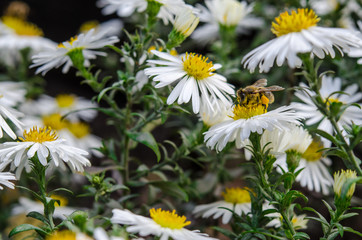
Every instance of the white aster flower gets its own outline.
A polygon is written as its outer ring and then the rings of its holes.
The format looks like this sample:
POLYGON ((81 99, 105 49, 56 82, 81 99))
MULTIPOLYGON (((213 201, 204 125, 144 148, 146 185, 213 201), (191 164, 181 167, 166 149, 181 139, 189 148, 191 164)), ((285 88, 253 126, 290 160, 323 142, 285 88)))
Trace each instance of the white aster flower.
POLYGON ((209 43, 215 40, 219 35, 220 27, 231 28, 235 28, 237 33, 241 33, 245 31, 245 29, 251 28, 255 28, 259 27, 263 25, 263 21, 261 19, 251 16, 250 14, 253 8, 253 4, 248 4, 244 1, 240 2, 235 0, 205 0, 206 8, 198 3, 197 7, 201 12, 197 15, 200 17, 200 22, 204 22, 204 25, 197 28, 191 36, 195 40, 201 44, 209 43))
POLYGON ((298 56, 299 53, 310 53, 322 59, 326 55, 330 55, 333 59, 335 56, 334 46, 343 56, 343 51, 348 52, 351 47, 362 47, 362 40, 358 38, 357 34, 351 30, 338 28, 329 28, 317 26, 317 22, 320 20, 313 10, 303 9, 298 9, 298 11, 292 11, 291 15, 287 11, 280 14, 272 24, 272 31, 277 37, 258 47, 245 55, 242 61, 245 67, 254 72, 255 68, 259 66, 259 72, 268 72, 275 62, 280 67, 286 60, 290 68, 301 67, 302 61, 298 56))
POLYGON ((1 100, 0 100, 2 105, 6 107, 15 107, 17 104, 22 103, 25 101, 26 90, 24 84, 20 82, 4 81, 0 83, 0 96, 2 96, 1 100))
POLYGON ((245 147, 247 144, 247 140, 252 132, 256 132, 261 135, 265 129, 271 131, 276 128, 279 129, 290 129, 290 122, 296 125, 300 124, 298 120, 304 118, 300 114, 293 111, 291 106, 283 106, 269 112, 267 112, 265 106, 259 105, 257 107, 251 106, 243 106, 238 104, 233 107, 233 115, 228 116, 228 120, 222 122, 211 127, 208 131, 204 133, 206 145, 212 149, 216 149, 217 151, 221 151, 225 147, 227 143, 235 141, 237 148, 245 147))
POLYGON ((303 187, 307 187, 309 191, 321 192, 325 195, 329 194, 329 190, 333 183, 333 179, 328 169, 331 164, 331 160, 323 155, 323 151, 321 151, 325 146, 320 142, 312 139, 308 131, 299 126, 295 126, 288 130, 281 131, 275 130, 271 133, 265 132, 266 134, 262 136, 263 141, 262 146, 270 142, 267 148, 271 148, 271 153, 275 155, 277 159, 274 164, 278 171, 282 173, 282 169, 287 172, 288 171, 287 154, 298 154, 301 156, 298 167, 296 167, 296 171, 303 169, 299 174, 295 180, 303 187))
POLYGON ((191 35, 191 34, 195 29, 199 22, 199 18, 195 15, 194 15, 192 11, 187 9, 188 10, 183 11, 176 15, 175 19, 173 23, 173 30, 179 33, 185 38, 191 35))
MULTIPOLYGON (((98 7, 103 8, 102 13, 106 15, 117 13, 118 16, 123 17, 127 17, 131 16, 135 12, 143 12, 147 10, 149 0, 99 0, 97 3, 98 7)), ((168 25, 168 23, 173 21, 174 17, 177 13, 181 12, 187 8, 192 10, 192 6, 188 5, 182 0, 153 0, 154 2, 159 3, 161 7, 157 16, 159 18, 163 20, 164 24, 168 25)))
POLYGON ((213 203, 200 205, 196 206, 192 213, 198 216, 202 216, 203 218, 207 218, 213 216, 214 219, 222 217, 222 223, 225 224, 229 223, 233 216, 233 212, 240 216, 244 213, 245 215, 251 211, 251 203, 250 194, 247 188, 226 188, 225 192, 222 193, 224 200, 218 201, 213 203))
POLYGON ((119 36, 123 27, 123 22, 119 19, 113 19, 100 23, 96 20, 94 20, 88 21, 82 24, 80 28, 80 33, 87 33, 90 29, 95 29, 95 33, 98 33, 104 36, 119 36))
POLYGON ((15 66, 15 64, 21 61, 21 57, 20 50, 27 48, 30 48, 30 55, 33 55, 45 50, 55 47, 56 43, 48 39, 43 37, 43 32, 35 25, 31 23, 25 21, 21 19, 9 16, 3 16, 0 21, 0 53, 1 61, 10 66, 15 66))
POLYGON ((98 49, 103 47, 107 45, 112 45, 120 40, 116 36, 106 37, 104 36, 104 32, 95 32, 95 29, 90 29, 87 33, 74 37, 70 41, 66 41, 51 49, 42 52, 32 57, 34 63, 29 67, 39 67, 36 71, 36 73, 41 73, 44 75, 51 69, 60 67, 61 65, 65 64, 62 70, 63 73, 67 73, 70 67, 74 65, 69 55, 70 53, 81 52, 84 58, 84 66, 89 67, 91 59, 95 59, 97 55, 100 56, 106 56, 106 52, 96 51, 93 49, 98 49))
POLYGON ((167 100, 167 104, 171 104, 178 98, 178 104, 186 103, 192 100, 193 113, 199 113, 201 102, 205 102, 213 109, 214 107, 211 102, 211 99, 219 99, 226 105, 231 99, 228 94, 233 95, 234 91, 232 86, 226 82, 226 78, 213 72, 217 69, 221 67, 218 63, 214 65, 212 62, 207 62, 208 58, 192 53, 188 53, 180 59, 169 54, 153 50, 152 53, 164 60, 148 60, 149 63, 153 64, 164 65, 159 67, 152 67, 145 69, 145 74, 149 76, 155 76, 153 80, 159 82, 156 86, 157 89, 177 82, 176 86, 172 91, 167 100))
MULTIPOLYGON (((20 197, 17 204, 13 207, 11 211, 12 215, 24 214, 28 214, 28 213, 33 211, 41 213, 44 213, 44 206, 41 202, 32 200, 24 197, 20 197)), ((57 202, 56 204, 55 202, 55 208, 53 216, 54 218, 58 218, 62 220, 64 220, 70 215, 74 212, 78 210, 77 209, 70 207, 67 206, 68 200, 65 198, 61 196, 56 195, 56 196, 52 195, 51 198, 55 199, 60 201, 60 207, 57 202)))
MULTIPOLYGON (((343 90, 342 87, 342 79, 337 77, 333 78, 330 76, 323 76, 322 81, 320 92, 321 96, 326 100, 329 96, 329 103, 337 102, 341 102, 345 104, 356 103, 362 99, 362 93, 358 92, 358 84, 352 84, 347 87, 343 90), (342 90, 347 94, 334 94, 330 96, 331 93, 342 91, 342 90)), ((333 127, 329 120, 325 118, 323 114, 317 110, 317 108, 311 100, 310 96, 315 96, 315 93, 310 91, 306 89, 307 90, 302 91, 298 91, 294 94, 304 103, 294 103, 293 105, 295 109, 303 115, 307 119, 305 124, 309 125, 318 124, 318 128, 330 134, 333 134, 333 127)), ((358 125, 358 124, 362 124, 362 110, 355 106, 351 106, 344 111, 337 123, 342 130, 344 125, 349 125, 353 122, 358 125)), ((303 82, 300 86, 304 88, 308 88, 303 82)))
POLYGON ((170 238, 177 240, 182 240, 186 239, 191 240, 206 240, 215 239, 209 237, 205 234, 201 233, 198 231, 191 231, 185 228, 184 227, 192 223, 186 220, 186 216, 179 216, 175 213, 175 209, 173 212, 157 209, 150 209, 150 214, 151 218, 144 217, 133 213, 127 210, 114 209, 112 219, 111 217, 111 222, 125 225, 129 225, 126 229, 127 232, 134 233, 138 233, 142 236, 154 235, 161 238, 159 240, 167 240, 170 238))
MULTIPOLYGON (((302 214, 300 215, 295 215, 293 216, 291 221, 293 225, 294 229, 298 230, 299 229, 307 229, 307 225, 308 221, 307 216, 306 214, 302 214)), ((274 217, 274 219, 269 222, 269 223, 265 226, 270 227, 280 228, 282 224, 283 219, 279 213, 272 213, 274 214, 269 214, 266 216, 270 217, 274 217)))
POLYGON ((17 180, 15 176, 13 176, 15 175, 9 172, 0 172, 0 190, 4 189, 3 188, 2 184, 3 185, 9 188, 14 189, 14 183, 10 182, 10 180, 17 180))
POLYGON ((60 94, 54 97, 46 95, 41 95, 38 100, 33 101, 29 101, 21 107, 21 111, 29 115, 40 115, 42 116, 57 113, 64 115, 68 114, 65 118, 71 121, 78 121, 81 119, 89 122, 94 119, 97 115, 97 110, 93 109, 99 106, 95 103, 82 97, 71 94, 60 94))
POLYGON ((84 172, 84 166, 89 166, 91 165, 88 159, 83 157, 89 153, 87 151, 64 144, 65 139, 59 139, 56 133, 47 127, 41 128, 34 127, 28 131, 24 130, 24 138, 19 138, 20 142, 4 142, 0 150, 0 167, 5 167, 11 164, 11 170, 16 170, 16 176, 19 178, 23 169, 30 171, 31 167, 30 159, 36 155, 40 163, 44 166, 49 166, 50 168, 59 167, 64 167, 64 162, 74 171, 84 172))

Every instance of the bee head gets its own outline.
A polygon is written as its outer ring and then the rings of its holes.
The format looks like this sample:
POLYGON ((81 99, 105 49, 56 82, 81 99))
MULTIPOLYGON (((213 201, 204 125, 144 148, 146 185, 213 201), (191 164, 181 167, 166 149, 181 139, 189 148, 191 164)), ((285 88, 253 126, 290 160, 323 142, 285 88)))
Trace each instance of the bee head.
POLYGON ((244 90, 240 89, 237 91, 237 98, 239 102, 240 103, 241 103, 245 100, 246 96, 246 94, 242 91, 244 90))

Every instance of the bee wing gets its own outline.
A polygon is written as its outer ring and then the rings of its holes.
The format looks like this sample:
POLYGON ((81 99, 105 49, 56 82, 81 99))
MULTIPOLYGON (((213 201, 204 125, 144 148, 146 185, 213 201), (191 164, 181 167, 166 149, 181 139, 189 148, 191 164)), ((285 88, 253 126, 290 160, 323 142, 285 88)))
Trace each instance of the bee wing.
POLYGON ((269 91, 281 91, 285 89, 285 88, 275 85, 272 86, 264 88, 267 89, 269 91))
POLYGON ((264 87, 260 88, 254 90, 254 92, 263 92, 267 93, 265 92, 279 91, 284 90, 284 88, 279 86, 272 86, 268 87, 264 87))
POLYGON ((253 85, 252 83, 252 86, 261 87, 265 87, 267 84, 267 79, 261 79, 257 80, 253 85))

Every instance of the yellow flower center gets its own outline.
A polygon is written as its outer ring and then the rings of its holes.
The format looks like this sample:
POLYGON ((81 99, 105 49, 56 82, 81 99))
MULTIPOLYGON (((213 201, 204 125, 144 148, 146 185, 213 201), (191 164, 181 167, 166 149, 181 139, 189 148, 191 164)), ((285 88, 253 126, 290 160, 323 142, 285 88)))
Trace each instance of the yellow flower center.
POLYGON ((17 35, 26 36, 43 36, 43 31, 38 27, 34 24, 15 17, 7 16, 3 16, 1 19, 2 23, 6 25, 8 27, 14 30, 17 35))
MULTIPOLYGON (((73 45, 73 42, 77 40, 78 38, 78 36, 73 36, 75 37, 71 37, 70 40, 66 41, 70 44, 73 45)), ((58 48, 66 48, 63 43, 59 43, 58 46, 58 48)))
POLYGON ((275 18, 275 22, 272 23, 272 26, 271 31, 278 37, 289 33, 302 31, 303 29, 307 29, 313 26, 316 26, 320 19, 315 13, 312 9, 298 9, 297 12, 293 10, 290 15, 287 11, 282 13, 277 17, 275 18))
POLYGON ((58 105, 58 107, 63 108, 71 107, 73 105, 75 101, 75 97, 73 95, 65 94, 59 94, 61 95, 57 95, 56 98, 55 98, 58 105))
POLYGON ((153 220, 162 227, 166 228, 175 229, 181 229, 186 226, 191 224, 191 222, 190 221, 186 221, 186 217, 177 215, 174 209, 172 212, 163 210, 159 208, 159 209, 152 208, 151 210, 150 208, 150 215, 153 220))
POLYGON ((197 80, 201 80, 211 76, 215 74, 212 72, 216 70, 214 69, 213 68, 213 63, 210 61, 209 63, 207 57, 193 53, 186 53, 186 55, 182 58, 183 66, 184 70, 186 71, 188 75, 193 77, 197 80))
POLYGON ((60 206, 62 207, 67 206, 68 203, 68 199, 60 195, 51 195, 50 197, 55 200, 59 200, 60 204, 59 206, 58 202, 56 202, 55 207, 60 206))
POLYGON ((90 134, 90 129, 89 125, 85 123, 80 122, 78 123, 70 123, 68 126, 69 131, 75 136, 80 139, 90 134))
POLYGON ((246 104, 244 105, 236 104, 233 109, 234 116, 232 117, 234 120, 243 119, 248 119, 255 116, 259 115, 264 114, 267 112, 267 106, 269 105, 265 105, 261 103, 257 104, 246 104))
POLYGON ((76 233, 72 232, 68 230, 64 230, 66 231, 57 231, 51 235, 46 237, 46 240, 76 240, 76 233))
POLYGON ((80 27, 79 31, 82 33, 88 32, 90 30, 94 28, 97 28, 99 26, 99 22, 96 20, 90 20, 92 21, 88 21, 82 24, 80 27))
POLYGON ((251 201, 250 195, 248 190, 246 189, 248 188, 227 188, 226 187, 225 192, 222 193, 223 196, 225 201, 231 203, 235 204, 246 203, 250 203, 251 201))
POLYGON ((35 125, 33 128, 28 131, 24 130, 23 137, 24 135, 24 138, 20 137, 18 138, 23 142, 34 142, 41 143, 46 142, 55 141, 58 137, 55 131, 51 131, 53 130, 49 127, 45 127, 41 128, 38 129, 35 125))
POLYGON ((45 116, 42 117, 43 123, 44 125, 53 128, 51 129, 60 130, 65 128, 68 126, 68 122, 64 119, 62 119, 62 117, 60 114, 56 113, 54 114, 53 114, 45 116))
POLYGON ((323 148, 323 144, 319 141, 316 141, 314 139, 307 149, 302 155, 302 159, 303 158, 308 161, 311 162, 317 161, 321 159, 323 152, 324 151, 319 151, 323 148))

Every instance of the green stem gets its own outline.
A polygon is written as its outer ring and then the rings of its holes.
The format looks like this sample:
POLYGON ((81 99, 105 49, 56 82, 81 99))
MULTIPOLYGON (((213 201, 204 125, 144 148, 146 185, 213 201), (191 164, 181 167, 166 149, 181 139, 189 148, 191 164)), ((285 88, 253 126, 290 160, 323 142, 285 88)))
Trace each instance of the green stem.
POLYGON ((53 212, 54 206, 50 205, 54 203, 48 203, 47 198, 48 198, 47 189, 47 182, 45 173, 46 171, 46 166, 43 166, 39 161, 36 155, 31 159, 31 160, 33 164, 33 172, 35 177, 34 178, 38 185, 41 199, 40 199, 43 204, 44 208, 44 215, 48 221, 50 228, 52 232, 55 230, 55 226, 53 218, 53 212))

